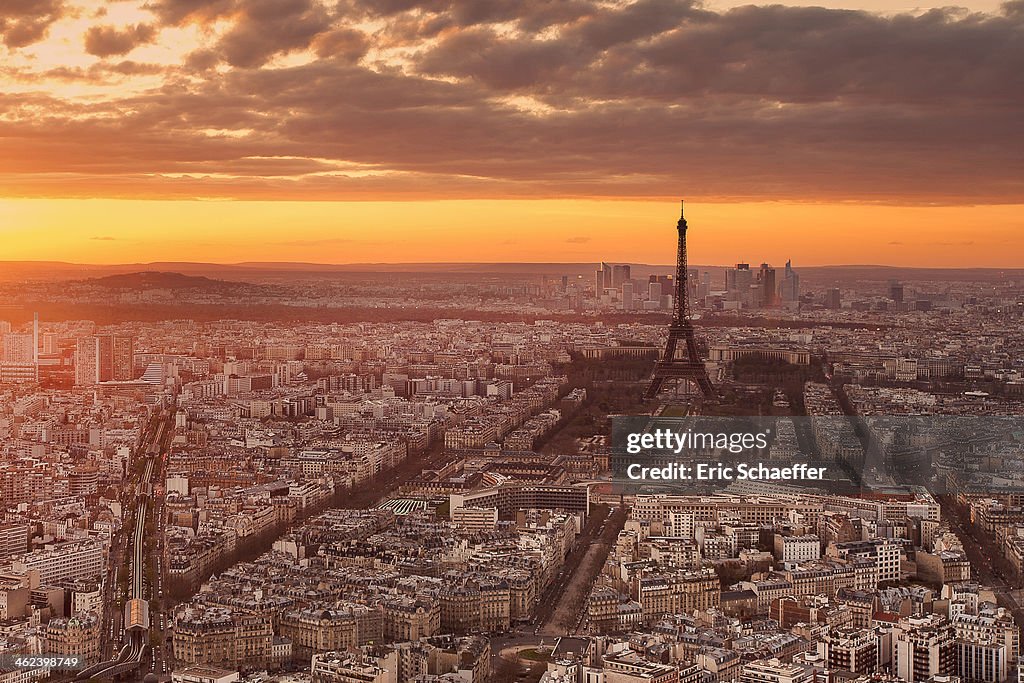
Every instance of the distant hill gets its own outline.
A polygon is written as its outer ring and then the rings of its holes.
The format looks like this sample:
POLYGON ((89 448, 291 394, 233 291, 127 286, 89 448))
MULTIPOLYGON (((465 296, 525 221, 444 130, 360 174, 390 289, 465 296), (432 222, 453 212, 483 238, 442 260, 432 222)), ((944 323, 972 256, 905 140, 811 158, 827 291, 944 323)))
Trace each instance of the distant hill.
POLYGON ((151 289, 184 290, 200 290, 214 292, 232 292, 242 288, 256 286, 241 282, 231 282, 213 279, 203 276, 186 275, 178 272, 150 271, 118 274, 84 280, 86 284, 114 289, 146 290, 151 289))

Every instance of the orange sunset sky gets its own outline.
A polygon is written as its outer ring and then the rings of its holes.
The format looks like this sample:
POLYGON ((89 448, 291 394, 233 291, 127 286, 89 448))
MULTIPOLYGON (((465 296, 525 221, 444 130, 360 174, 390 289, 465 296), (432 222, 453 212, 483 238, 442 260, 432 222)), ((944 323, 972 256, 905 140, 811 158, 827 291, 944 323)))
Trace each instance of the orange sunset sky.
POLYGON ((962 7, 860 0, 751 5, 723 0, 193 0, 6 0, 0 3, 0 259, 115 263, 179 260, 221 262, 614 261, 671 263, 678 197, 686 197, 692 262, 706 264, 792 260, 798 265, 864 263, 923 266, 1024 266, 1024 0, 974 0, 962 7))

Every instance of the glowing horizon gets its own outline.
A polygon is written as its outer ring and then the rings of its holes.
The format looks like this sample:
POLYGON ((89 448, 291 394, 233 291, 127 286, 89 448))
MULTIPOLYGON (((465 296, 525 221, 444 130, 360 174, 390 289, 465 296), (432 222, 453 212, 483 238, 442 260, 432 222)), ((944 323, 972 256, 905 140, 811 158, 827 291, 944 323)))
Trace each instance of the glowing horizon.
POLYGON ((738 260, 956 267, 1024 266, 1024 130, 1020 127, 1019 46, 1024 44, 1024 14, 1015 3, 965 0, 965 7, 896 5, 889 0, 792 0, 788 5, 744 5, 737 1, 644 0, 542 3, 409 0, 403 3, 239 0, 199 3, 189 0, 50 0, 0 6, 0 259, 112 263, 160 261, 454 262, 671 261, 675 197, 683 195, 694 209, 692 254, 700 262, 729 264, 738 260), (907 60, 907 47, 941 57, 907 60))
MULTIPOLYGON (((103 265, 161 262, 237 263, 250 262, 316 263, 330 265, 388 263, 620 262, 670 264, 674 254, 674 227, 678 209, 674 202, 548 200, 439 200, 427 202, 191 202, 160 200, 0 200, 0 221, 4 227, 4 260, 58 261, 103 265)), ((796 265, 885 265, 911 267, 1024 267, 1024 230, 1020 230, 1024 206, 946 207, 837 206, 816 204, 750 203, 716 204, 687 202, 691 261, 709 266, 764 261, 780 264, 791 258, 796 265), (898 236, 880 218, 899 221, 902 228, 898 236), (934 219, 940 213, 951 224, 939 227, 934 219), (989 224, 983 235, 971 228, 989 224)))

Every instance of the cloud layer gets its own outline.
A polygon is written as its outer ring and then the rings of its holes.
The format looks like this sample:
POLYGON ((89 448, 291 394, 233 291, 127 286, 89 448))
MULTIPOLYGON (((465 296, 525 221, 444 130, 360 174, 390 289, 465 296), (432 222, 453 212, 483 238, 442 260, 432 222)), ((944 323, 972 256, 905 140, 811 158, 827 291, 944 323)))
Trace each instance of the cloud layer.
POLYGON ((64 14, 65 8, 62 0, 5 0, 0 5, 0 38, 7 48, 17 48, 32 44, 42 39, 50 26, 64 14))
MULTIPOLYGON (((1024 202, 1024 0, 1008 3, 998 15, 939 9, 912 16, 777 5, 741 7, 717 12, 683 0, 638 0, 626 5, 598 0, 342 0, 162 0, 138 4, 149 20, 116 26, 102 16, 82 34, 82 52, 97 59, 74 66, 36 60, 5 75, 23 86, 0 95, 0 191, 10 195, 344 199, 448 197, 658 197, 684 195, 697 199, 870 201, 892 203, 1024 202), (149 46, 155 51, 183 32, 193 36, 162 63, 136 57, 149 46), (68 84, 98 88, 102 95, 82 96, 68 84)), ((66 13, 86 11, 53 2, 14 0, 0 8, 0 33, 11 55, 44 45, 49 28, 66 13)))

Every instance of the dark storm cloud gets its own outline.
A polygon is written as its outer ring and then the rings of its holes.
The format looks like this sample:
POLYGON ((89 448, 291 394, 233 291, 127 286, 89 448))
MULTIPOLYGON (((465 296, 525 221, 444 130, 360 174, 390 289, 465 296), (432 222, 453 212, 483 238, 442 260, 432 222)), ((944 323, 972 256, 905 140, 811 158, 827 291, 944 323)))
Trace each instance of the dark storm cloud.
POLYGON ((235 10, 236 0, 158 0, 147 5, 159 18, 166 25, 179 25, 190 21, 201 22, 207 22, 229 14, 235 10))
POLYGON ((593 3, 568 0, 457 0, 450 3, 444 14, 449 17, 453 26, 462 28, 494 23, 513 22, 526 31, 537 31, 550 26, 569 23, 596 12, 593 3))
POLYGON ((551 27, 567 25, 598 12, 597 6, 589 0, 382 0, 350 0, 343 5, 347 14, 388 20, 387 26, 380 34, 380 38, 387 43, 404 44, 427 38, 435 37, 441 33, 499 23, 509 23, 528 33, 536 33, 551 27))
POLYGON ((324 7, 311 0, 248 0, 239 4, 240 13, 236 24, 222 39, 219 46, 227 62, 233 66, 246 67, 260 66, 276 54, 308 47, 316 36, 330 27, 330 18, 324 7))
MULTIPOLYGON (((882 103, 984 98, 1007 102, 1024 97, 1024 24, 1020 17, 973 15, 953 10, 932 10, 920 16, 882 17, 864 12, 776 6, 739 8, 666 34, 647 45, 629 47, 622 56, 637 65, 630 95, 671 99, 677 95, 712 93, 722 95, 761 96, 784 102, 869 100, 882 103)), ((600 88, 598 78, 590 84, 600 88)))
POLYGON ((0 75, 12 81, 23 83, 37 83, 41 77, 53 81, 99 84, 109 84, 127 77, 142 75, 157 75, 165 72, 165 67, 157 64, 143 63, 127 60, 116 62, 101 61, 87 68, 62 66, 42 71, 20 68, 0 69, 0 75))
POLYGON ((161 0, 149 7, 165 25, 179 25, 191 22, 203 24, 227 17, 233 18, 233 24, 215 46, 198 51, 202 58, 198 65, 202 68, 212 58, 225 61, 232 66, 249 68, 262 66, 275 55, 308 48, 318 36, 331 28, 332 16, 327 5, 317 0, 161 0))
POLYGON ((339 56, 350 61, 356 61, 366 53, 370 46, 370 42, 365 34, 357 30, 346 28, 339 28, 319 35, 314 42, 314 48, 318 57, 322 58, 335 57, 339 56))
POLYGON ((108 64, 104 63, 93 67, 105 72, 128 76, 137 75, 153 75, 162 73, 164 69, 160 65, 154 64, 136 62, 131 60, 122 60, 122 61, 108 64))
POLYGON ((615 45, 631 43, 649 38, 677 28, 686 20, 712 19, 713 13, 695 8, 694 3, 675 0, 638 0, 632 4, 623 7, 603 8, 567 32, 568 40, 577 41, 591 50, 605 50, 615 45))
POLYGON ((146 24, 138 24, 121 29, 111 26, 94 26, 89 28, 84 37, 85 52, 95 56, 104 57, 126 54, 138 46, 152 42, 156 36, 156 28, 146 24))
POLYGON ((62 16, 66 8, 61 0, 3 0, 0 4, 0 37, 7 48, 17 48, 26 46, 38 41, 44 37, 50 25, 62 16))
POLYGON ((344 0, 341 4, 347 14, 358 14, 380 18, 392 18, 408 12, 423 16, 436 15, 452 27, 467 27, 487 23, 518 22, 525 28, 537 29, 556 24, 563 24, 597 12, 597 6, 594 2, 582 0, 344 0))
POLYGON ((300 198, 541 196, 658 197, 685 193, 693 198, 850 200, 907 203, 1024 202, 1024 134, 1020 122, 1024 83, 1024 13, 1018 0, 995 16, 950 10, 886 17, 863 12, 771 5, 712 12, 688 1, 640 0, 626 6, 601 2, 352 0, 340 8, 307 0, 164 1, 153 7, 159 22, 180 23, 230 17, 229 27, 168 71, 162 87, 119 99, 86 105, 37 95, 0 95, 0 163, 10 170, 0 190, 16 194, 46 193, 58 184, 78 190, 159 195, 300 198), (311 57, 299 66, 272 68, 265 64, 276 55, 305 49, 311 57), (379 47, 403 46, 402 63, 381 63, 379 47))
POLYGON ((518 40, 502 40, 490 28, 474 28, 457 32, 430 51, 419 61, 418 66, 424 73, 472 78, 494 89, 506 91, 516 91, 522 89, 545 89, 549 83, 568 80, 581 69, 589 67, 586 57, 577 53, 571 44, 562 41, 518 40))
POLYGON ((217 52, 211 49, 201 48, 188 53, 185 57, 183 66, 188 71, 205 71, 214 68, 220 62, 220 58, 217 52))
POLYGON ((1021 15, 963 15, 952 10, 933 10, 921 16, 882 17, 865 12, 779 6, 747 6, 716 14, 669 2, 641 2, 622 10, 599 14, 548 40, 502 38, 466 31, 454 34, 426 53, 418 66, 426 73, 472 78, 497 89, 524 91, 560 103, 569 98, 608 100, 635 98, 684 103, 695 98, 732 96, 784 102, 870 100, 883 103, 983 98, 1006 102, 1024 99, 1024 22, 1021 15))

